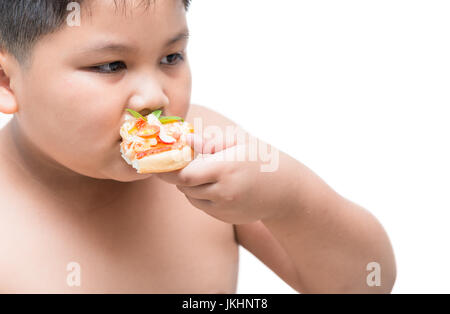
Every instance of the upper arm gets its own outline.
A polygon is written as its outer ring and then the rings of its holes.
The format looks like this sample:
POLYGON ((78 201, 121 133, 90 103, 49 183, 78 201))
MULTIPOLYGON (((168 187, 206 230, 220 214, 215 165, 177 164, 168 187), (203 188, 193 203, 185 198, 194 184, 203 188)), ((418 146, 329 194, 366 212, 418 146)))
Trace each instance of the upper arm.
MULTIPOLYGON (((300 291, 299 287, 296 270, 292 261, 283 248, 261 221, 234 226, 237 243, 241 245, 250 252, 279 276, 284 281, 297 291, 300 291)), ((192 104, 186 120, 192 123, 195 118, 202 118, 203 128, 210 125, 219 126, 223 131, 229 125, 237 126, 233 121, 214 111, 205 107, 192 104)))
POLYGON ((189 122, 193 124, 195 118, 201 118, 202 125, 203 129, 208 126, 217 126, 225 131, 226 127, 231 125, 233 126, 237 125, 233 121, 229 119, 217 112, 203 106, 197 105, 191 105, 188 113, 186 119, 189 122))
POLYGON ((289 285, 299 293, 301 289, 298 280, 296 269, 291 259, 279 243, 261 221, 259 221, 248 224, 234 225, 237 242, 250 252, 274 272, 289 285))

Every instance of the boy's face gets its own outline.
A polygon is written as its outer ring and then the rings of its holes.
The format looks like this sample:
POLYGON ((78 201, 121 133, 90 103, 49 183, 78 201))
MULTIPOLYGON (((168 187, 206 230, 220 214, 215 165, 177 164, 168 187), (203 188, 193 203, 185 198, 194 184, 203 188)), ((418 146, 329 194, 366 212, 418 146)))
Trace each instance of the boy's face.
POLYGON ((42 151, 52 159, 75 172, 92 178, 111 179, 126 182, 146 178, 150 175, 140 175, 121 158, 119 128, 126 118, 126 107, 145 114, 162 107, 165 115, 175 115, 185 117, 189 108, 191 88, 191 76, 188 62, 176 54, 185 52, 188 38, 177 36, 188 32, 184 6, 181 0, 156 0, 149 8, 139 4, 143 1, 126 1, 126 8, 119 3, 117 8, 112 0, 92 0, 83 2, 80 26, 68 26, 41 39, 34 48, 30 66, 11 81, 19 108, 16 115, 23 133, 42 151), (168 45, 169 41, 177 37, 181 39, 168 45))

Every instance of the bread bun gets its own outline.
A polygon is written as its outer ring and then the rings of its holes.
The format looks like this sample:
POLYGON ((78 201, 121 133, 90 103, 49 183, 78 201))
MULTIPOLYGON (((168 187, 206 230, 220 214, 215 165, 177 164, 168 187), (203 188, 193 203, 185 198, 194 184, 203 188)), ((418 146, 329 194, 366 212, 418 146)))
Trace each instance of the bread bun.
POLYGON ((155 154, 139 159, 130 160, 123 151, 122 146, 121 149, 122 157, 126 160, 129 165, 136 169, 139 174, 156 173, 160 173, 173 171, 181 169, 185 167, 193 160, 194 154, 192 148, 186 145, 181 149, 177 149, 155 154))

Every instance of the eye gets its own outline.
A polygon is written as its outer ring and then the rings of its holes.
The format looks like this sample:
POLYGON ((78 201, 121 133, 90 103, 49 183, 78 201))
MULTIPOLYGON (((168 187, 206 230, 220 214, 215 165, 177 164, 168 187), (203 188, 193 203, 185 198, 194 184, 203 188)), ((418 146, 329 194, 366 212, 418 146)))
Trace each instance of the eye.
POLYGON ((162 64, 169 65, 175 65, 179 62, 184 61, 184 54, 182 53, 176 53, 166 56, 161 62, 162 64))
POLYGON ((126 64, 121 61, 117 61, 115 62, 109 63, 97 66, 90 67, 90 69, 100 73, 115 73, 120 71, 126 69, 126 64))

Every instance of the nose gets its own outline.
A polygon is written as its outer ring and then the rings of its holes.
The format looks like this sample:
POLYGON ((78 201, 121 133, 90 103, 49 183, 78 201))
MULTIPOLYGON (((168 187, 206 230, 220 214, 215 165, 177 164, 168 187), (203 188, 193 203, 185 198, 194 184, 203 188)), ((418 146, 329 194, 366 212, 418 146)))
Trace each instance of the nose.
POLYGON ((127 108, 129 108, 140 113, 141 115, 145 116, 156 110, 164 110, 169 104, 169 100, 166 94, 162 85, 158 82, 147 77, 146 79, 140 79, 140 88, 136 89, 132 96, 129 99, 127 108))

